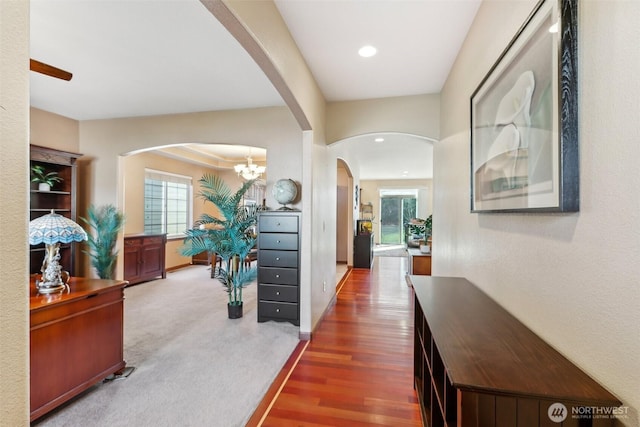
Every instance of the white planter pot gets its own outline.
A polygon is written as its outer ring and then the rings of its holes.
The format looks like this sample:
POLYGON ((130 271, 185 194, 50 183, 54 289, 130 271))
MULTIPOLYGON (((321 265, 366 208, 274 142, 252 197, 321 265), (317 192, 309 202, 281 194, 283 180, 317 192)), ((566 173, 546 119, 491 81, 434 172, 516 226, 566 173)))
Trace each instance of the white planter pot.
POLYGON ((420 245, 419 250, 420 248, 420 252, 427 254, 430 253, 430 247, 427 245, 420 245))
POLYGON ((51 186, 49 184, 45 183, 39 183, 38 188, 39 191, 44 191, 46 192, 51 190, 51 186))

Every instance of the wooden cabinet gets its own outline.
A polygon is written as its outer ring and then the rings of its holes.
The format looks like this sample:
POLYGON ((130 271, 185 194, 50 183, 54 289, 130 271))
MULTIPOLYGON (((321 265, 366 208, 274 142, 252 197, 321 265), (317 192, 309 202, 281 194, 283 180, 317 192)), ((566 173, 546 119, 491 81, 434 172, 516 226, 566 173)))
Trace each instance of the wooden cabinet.
POLYGON ((414 275, 431 275, 431 254, 427 254, 423 253, 418 249, 412 248, 407 249, 409 256, 409 274, 414 275))
MULTIPOLYGON (((57 213, 77 222, 76 213, 76 176, 77 172, 76 160, 83 155, 75 153, 61 151, 49 148, 30 145, 30 166, 38 165, 43 167, 46 172, 56 172, 63 181, 55 184, 50 191, 39 191, 37 183, 31 182, 30 187, 30 206, 29 221, 49 213, 53 209, 57 213)), ((60 264, 72 275, 76 275, 76 244, 62 244, 60 251, 60 264)), ((44 259, 44 244, 30 246, 30 274, 39 273, 44 259)))
POLYGON ((300 317, 299 312, 299 289, 300 279, 299 270, 300 258, 299 254, 300 244, 300 212, 282 211, 269 211, 258 214, 258 323, 270 320, 287 321, 299 326, 300 317))
POLYGON ((567 419, 562 425, 598 426, 613 425, 614 419, 591 418, 583 415, 594 407, 610 411, 622 405, 619 400, 526 327, 476 287, 463 278, 453 278, 422 276, 409 276, 415 291, 414 333, 414 373, 415 387, 420 403, 424 425, 431 427, 454 426, 484 426, 507 427, 559 425, 563 415, 567 419), (582 415, 578 420, 575 414, 582 415))
POLYGON ((374 248, 374 233, 369 234, 359 234, 354 237, 354 251, 353 268, 371 268, 374 258, 373 250, 374 248))
POLYGON ((124 279, 128 281, 131 285, 158 278, 166 278, 165 259, 166 234, 149 235, 142 234, 125 236, 124 241, 124 279))
POLYGON ((112 374, 124 368, 123 351, 123 297, 124 281, 77 278, 71 278, 69 282, 70 292, 41 295, 37 293, 34 281, 31 282, 30 307, 30 416, 31 420, 38 418, 112 374))

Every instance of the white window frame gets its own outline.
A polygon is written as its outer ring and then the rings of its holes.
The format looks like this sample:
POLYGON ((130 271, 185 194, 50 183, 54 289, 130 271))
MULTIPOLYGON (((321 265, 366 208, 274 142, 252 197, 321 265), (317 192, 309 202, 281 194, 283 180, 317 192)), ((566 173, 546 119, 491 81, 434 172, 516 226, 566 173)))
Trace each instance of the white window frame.
POLYGON ((145 233, 166 233, 168 239, 185 237, 184 230, 189 229, 193 221, 193 192, 192 177, 151 169, 145 168, 144 203, 144 229, 145 233), (181 202, 182 198, 175 199, 171 197, 172 189, 176 190, 176 186, 187 186, 183 189, 177 188, 184 196, 184 208, 186 212, 185 221, 169 224, 170 218, 172 216, 168 210, 172 202, 181 202), (150 195, 146 193, 148 189, 147 180, 161 181, 161 188, 160 209, 150 207, 150 195), (151 217, 159 215, 160 231, 157 227, 157 223, 150 225, 151 217), (169 225, 172 225, 172 230, 168 231, 169 225))

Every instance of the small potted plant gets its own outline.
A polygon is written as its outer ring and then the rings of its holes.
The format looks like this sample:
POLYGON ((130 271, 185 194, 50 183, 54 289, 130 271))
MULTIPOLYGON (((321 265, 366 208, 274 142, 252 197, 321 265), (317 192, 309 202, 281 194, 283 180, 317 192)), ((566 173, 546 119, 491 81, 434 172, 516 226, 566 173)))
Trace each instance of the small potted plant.
POLYGON ((53 171, 47 172, 42 165, 33 165, 31 168, 31 181, 38 183, 38 191, 50 191, 52 186, 56 183, 62 182, 63 180, 59 175, 58 177, 58 172, 53 171))
POLYGON ((432 215, 429 215, 425 221, 425 242, 429 249, 430 253, 432 249, 432 215))

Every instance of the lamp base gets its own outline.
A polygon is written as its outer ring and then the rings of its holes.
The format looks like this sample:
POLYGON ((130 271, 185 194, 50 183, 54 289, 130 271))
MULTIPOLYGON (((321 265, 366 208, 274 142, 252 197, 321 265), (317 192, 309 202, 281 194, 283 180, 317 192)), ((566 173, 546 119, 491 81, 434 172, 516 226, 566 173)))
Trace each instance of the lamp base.
POLYGON ((38 288, 38 293, 43 294, 47 294, 61 291, 66 289, 68 285, 62 284, 46 284, 41 282, 36 284, 37 290, 38 288))
POLYGON ((35 283, 39 293, 43 294, 47 294, 61 291, 68 288, 67 282, 69 278, 69 274, 63 270, 59 263, 60 256, 59 252, 60 246, 57 242, 56 244, 45 244, 45 256, 41 269, 42 275, 41 280, 35 283))

